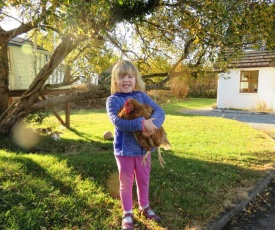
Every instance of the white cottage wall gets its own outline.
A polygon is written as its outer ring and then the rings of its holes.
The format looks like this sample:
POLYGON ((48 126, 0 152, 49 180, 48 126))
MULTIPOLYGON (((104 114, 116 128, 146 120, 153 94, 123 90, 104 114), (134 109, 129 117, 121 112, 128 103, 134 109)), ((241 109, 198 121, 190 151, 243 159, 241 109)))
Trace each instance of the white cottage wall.
POLYGON ((12 90, 23 90, 27 89, 41 68, 43 68, 47 61, 48 57, 50 53, 48 51, 42 50, 38 50, 36 53, 36 65, 34 62, 34 54, 31 45, 27 51, 23 48, 22 50, 22 46, 10 46, 8 49, 8 54, 10 66, 9 83, 9 89, 12 90), (36 66, 36 74, 35 71, 35 64, 36 66))
POLYGON ((9 90, 27 89, 30 84, 34 78, 33 60, 32 59, 31 54, 24 53, 21 48, 22 47, 11 46, 13 47, 9 47, 10 66, 9 85, 9 90))
POLYGON ((259 81, 258 85, 259 85, 258 89, 259 97, 259 104, 262 103, 266 103, 268 109, 273 110, 274 105, 275 87, 275 68, 273 67, 269 67, 271 68, 260 68, 259 77, 259 81))
POLYGON ((217 101, 217 108, 226 109, 242 109, 253 110, 257 109, 257 107, 265 105, 269 110, 273 110, 274 105, 275 87, 275 68, 267 67, 253 69, 252 68, 246 69, 236 69, 232 70, 228 73, 220 74, 218 82, 217 101), (239 93, 240 81, 240 70, 254 71, 252 70, 259 70, 258 87, 258 93, 239 93))

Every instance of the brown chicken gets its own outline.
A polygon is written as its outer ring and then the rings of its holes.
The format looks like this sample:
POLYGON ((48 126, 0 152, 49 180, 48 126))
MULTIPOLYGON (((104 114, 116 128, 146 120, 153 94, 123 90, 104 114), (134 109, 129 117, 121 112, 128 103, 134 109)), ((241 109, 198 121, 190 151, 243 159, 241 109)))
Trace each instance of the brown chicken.
MULTIPOLYGON (((146 164, 147 158, 151 151, 151 149, 155 147, 158 148, 158 153, 159 161, 161 166, 164 167, 165 162, 162 157, 161 154, 160 150, 160 146, 167 150, 171 148, 171 145, 167 138, 166 134, 163 127, 161 125, 161 127, 157 129, 153 135, 149 136, 144 135, 144 133, 140 131, 136 132, 134 132, 134 135, 138 143, 147 151, 142 162, 142 163, 146 164)), ((124 119, 131 120, 135 119, 139 117, 144 117, 145 119, 149 119, 153 113, 153 109, 149 105, 140 103, 136 100, 132 98, 129 98, 125 103, 123 107, 119 110, 118 115, 120 118, 124 119)))

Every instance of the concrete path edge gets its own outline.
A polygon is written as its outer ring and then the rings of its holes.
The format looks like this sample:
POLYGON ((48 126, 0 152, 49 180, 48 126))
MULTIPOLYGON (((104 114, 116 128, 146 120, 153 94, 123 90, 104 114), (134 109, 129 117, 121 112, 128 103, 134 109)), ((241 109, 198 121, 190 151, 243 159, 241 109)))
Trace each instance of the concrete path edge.
POLYGON ((268 172, 266 176, 261 179, 254 187, 247 198, 238 204, 231 210, 230 211, 221 213, 217 219, 207 224, 207 230, 220 230, 234 217, 241 213, 248 204, 250 202, 260 193, 267 187, 271 180, 275 175, 275 169, 273 169, 268 172))

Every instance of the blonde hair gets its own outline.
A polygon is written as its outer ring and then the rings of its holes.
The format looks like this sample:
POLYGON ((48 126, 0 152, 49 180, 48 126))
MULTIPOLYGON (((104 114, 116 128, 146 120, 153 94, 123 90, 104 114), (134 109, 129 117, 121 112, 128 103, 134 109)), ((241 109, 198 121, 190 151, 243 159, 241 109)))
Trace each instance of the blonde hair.
POLYGON ((118 92, 117 84, 116 80, 121 76, 128 74, 133 75, 135 78, 136 82, 134 90, 137 91, 145 91, 145 84, 139 73, 138 69, 136 67, 131 61, 125 60, 121 60, 114 65, 112 69, 111 84, 111 94, 118 92))

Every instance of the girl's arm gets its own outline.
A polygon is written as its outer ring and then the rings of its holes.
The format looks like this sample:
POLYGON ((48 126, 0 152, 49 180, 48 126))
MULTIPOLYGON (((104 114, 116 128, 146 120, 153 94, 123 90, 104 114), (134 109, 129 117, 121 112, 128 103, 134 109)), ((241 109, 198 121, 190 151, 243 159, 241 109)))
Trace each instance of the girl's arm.
POLYGON ((107 99, 106 104, 107 113, 111 121, 120 131, 127 132, 132 132, 141 131, 142 129, 142 120, 145 118, 141 117, 137 118, 133 120, 128 120, 119 118, 118 116, 118 112, 123 105, 125 103, 120 101, 114 97, 113 98, 112 96, 107 99))
POLYGON ((157 130, 157 126, 152 122, 156 119, 154 118, 150 118, 148 119, 143 121, 143 125, 144 127, 143 132, 143 136, 148 137, 153 134, 155 134, 153 133, 157 130))
POLYGON ((162 125, 165 119, 165 114, 162 108, 156 103, 146 94, 144 92, 143 97, 144 102, 142 103, 147 104, 152 107, 154 111, 151 117, 152 118, 156 118, 153 121, 153 122, 157 127, 158 128, 162 125))

